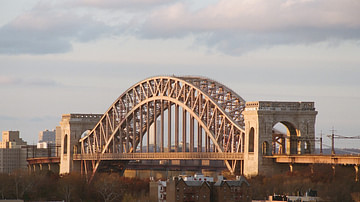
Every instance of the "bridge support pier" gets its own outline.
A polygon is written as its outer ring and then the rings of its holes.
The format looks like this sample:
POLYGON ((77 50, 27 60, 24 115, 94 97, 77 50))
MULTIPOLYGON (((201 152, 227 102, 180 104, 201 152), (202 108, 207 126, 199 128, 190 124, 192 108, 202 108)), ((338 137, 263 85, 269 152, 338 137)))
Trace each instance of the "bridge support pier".
POLYGON ((359 181, 358 174, 358 165, 356 165, 354 166, 355 170, 355 181, 358 182, 359 181))
POLYGON ((74 164, 73 158, 73 154, 80 151, 79 146, 79 140, 84 132, 89 129, 92 129, 102 116, 102 114, 63 114, 60 124, 60 128, 58 132, 61 140, 60 161, 59 173, 62 174, 69 173, 73 171, 80 171, 80 164, 74 164))
POLYGON ((289 164, 290 173, 293 173, 293 164, 289 164))

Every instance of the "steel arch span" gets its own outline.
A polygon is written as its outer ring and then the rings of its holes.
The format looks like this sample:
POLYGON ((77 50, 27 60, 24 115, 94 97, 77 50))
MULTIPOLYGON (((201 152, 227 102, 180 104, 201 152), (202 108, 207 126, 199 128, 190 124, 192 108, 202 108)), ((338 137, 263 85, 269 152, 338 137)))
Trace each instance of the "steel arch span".
POLYGON ((159 76, 146 79, 134 85, 126 91, 112 104, 92 130, 84 134, 80 140, 80 153, 74 155, 74 160, 81 160, 81 171, 92 179, 101 162, 110 162, 122 160, 161 159, 193 159, 224 160, 229 171, 233 173, 238 165, 239 160, 243 160, 244 130, 244 122, 242 112, 245 106, 245 100, 225 86, 208 78, 198 77, 159 76), (155 135, 151 136, 152 131, 155 135))

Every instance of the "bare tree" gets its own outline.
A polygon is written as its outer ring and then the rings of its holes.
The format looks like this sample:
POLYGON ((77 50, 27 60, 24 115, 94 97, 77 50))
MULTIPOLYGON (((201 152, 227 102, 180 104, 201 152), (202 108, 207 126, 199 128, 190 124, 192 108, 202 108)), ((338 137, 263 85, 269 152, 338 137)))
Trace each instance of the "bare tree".
POLYGON ((63 197, 66 202, 70 202, 72 199, 76 201, 82 200, 80 199, 82 198, 77 196, 82 194, 80 193, 83 192, 83 187, 86 182, 85 181, 80 175, 76 173, 71 173, 73 174, 69 174, 61 176, 58 183, 58 191, 62 197, 63 197))
POLYGON ((104 202, 119 201, 122 194, 121 192, 122 192, 121 184, 119 175, 115 173, 111 174, 100 174, 97 178, 94 185, 97 190, 97 191, 101 196, 104 202))
POLYGON ((22 199, 24 195, 26 192, 31 190, 36 182, 33 178, 34 177, 30 175, 26 172, 24 171, 17 171, 13 173, 12 174, 14 182, 15 190, 15 194, 17 199, 22 199))
POLYGON ((0 176, 0 189, 1 199, 5 199, 6 195, 8 195, 9 190, 9 186, 12 184, 11 179, 9 175, 4 173, 1 173, 0 176))

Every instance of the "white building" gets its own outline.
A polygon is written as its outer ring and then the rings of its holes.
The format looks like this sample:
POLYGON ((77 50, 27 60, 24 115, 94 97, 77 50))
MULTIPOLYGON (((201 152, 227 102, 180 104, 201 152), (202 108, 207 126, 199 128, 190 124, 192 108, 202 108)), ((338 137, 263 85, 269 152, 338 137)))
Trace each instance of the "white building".
POLYGON ((179 177, 183 179, 185 181, 201 181, 214 182, 214 178, 213 177, 205 176, 201 173, 197 173, 193 176, 179 175, 179 177))

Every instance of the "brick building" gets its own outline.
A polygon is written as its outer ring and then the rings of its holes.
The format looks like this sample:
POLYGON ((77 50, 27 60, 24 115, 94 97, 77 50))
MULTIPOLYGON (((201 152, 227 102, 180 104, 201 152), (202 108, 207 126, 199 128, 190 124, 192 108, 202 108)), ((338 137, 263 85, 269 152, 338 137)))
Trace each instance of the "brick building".
POLYGON ((167 196, 167 201, 177 201, 182 202, 189 201, 210 202, 211 190, 211 186, 209 182, 203 181, 185 181, 181 178, 174 178, 174 180, 167 182, 166 194, 167 196))
POLYGON ((251 201, 251 192, 249 186, 249 184, 244 177, 239 177, 235 180, 224 180, 223 176, 218 176, 218 181, 214 182, 212 177, 206 177, 201 174, 197 174, 193 176, 183 176, 175 177, 171 180, 165 181, 150 182, 150 197, 152 201, 159 201, 163 202, 168 201, 177 201, 182 202, 189 201, 187 202, 194 201, 204 202, 227 201, 231 202, 234 201, 246 202, 251 201))
POLYGON ((221 180, 223 179, 218 180, 215 184, 213 184, 212 195, 213 201, 218 201, 239 202, 246 202, 251 201, 251 195, 252 197, 250 186, 249 184, 244 177, 240 176, 242 177, 237 177, 237 179, 235 180, 221 180))

